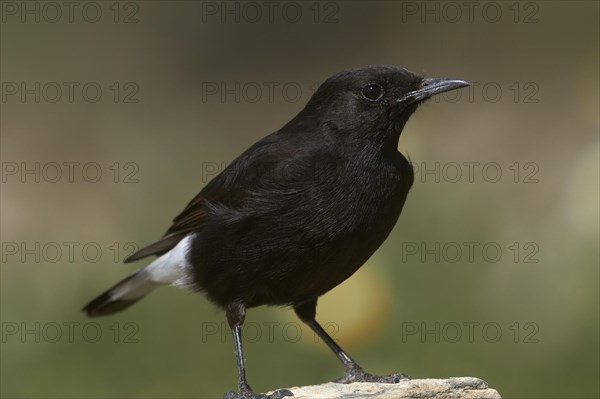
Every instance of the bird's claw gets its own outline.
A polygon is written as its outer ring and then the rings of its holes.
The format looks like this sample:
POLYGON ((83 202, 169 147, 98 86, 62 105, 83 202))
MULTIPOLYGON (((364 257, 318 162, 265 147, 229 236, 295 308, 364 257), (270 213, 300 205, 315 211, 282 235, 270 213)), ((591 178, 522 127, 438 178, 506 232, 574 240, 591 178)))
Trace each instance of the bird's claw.
POLYGON ((231 391, 224 394, 222 399, 281 399, 285 397, 294 396, 292 392, 286 389, 279 389, 270 394, 256 393, 249 389, 245 389, 238 392, 231 391))
POLYGON ((388 383, 392 384, 394 383, 398 383, 402 380, 410 379, 410 375, 403 373, 395 373, 385 376, 379 376, 368 373, 363 370, 359 367, 354 367, 347 370, 345 375, 341 378, 334 381, 337 383, 341 383, 346 384, 356 382, 371 382, 388 383))

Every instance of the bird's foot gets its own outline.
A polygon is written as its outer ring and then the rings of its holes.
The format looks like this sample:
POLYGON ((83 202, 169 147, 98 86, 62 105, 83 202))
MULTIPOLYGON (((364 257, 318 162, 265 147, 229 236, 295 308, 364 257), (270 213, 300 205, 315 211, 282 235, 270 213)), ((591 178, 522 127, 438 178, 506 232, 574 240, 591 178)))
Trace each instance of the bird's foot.
POLYGON ((281 399, 285 397, 294 396, 292 392, 286 389, 279 389, 270 394, 256 393, 249 388, 245 389, 241 389, 240 391, 236 392, 231 391, 224 394, 222 399, 281 399))
POLYGON ((395 373, 385 376, 379 376, 371 374, 366 372, 360 367, 358 366, 347 369, 346 374, 341 378, 334 381, 337 383, 342 383, 346 384, 356 382, 365 382, 394 383, 398 383, 402 380, 410 379, 410 375, 403 373, 395 373))

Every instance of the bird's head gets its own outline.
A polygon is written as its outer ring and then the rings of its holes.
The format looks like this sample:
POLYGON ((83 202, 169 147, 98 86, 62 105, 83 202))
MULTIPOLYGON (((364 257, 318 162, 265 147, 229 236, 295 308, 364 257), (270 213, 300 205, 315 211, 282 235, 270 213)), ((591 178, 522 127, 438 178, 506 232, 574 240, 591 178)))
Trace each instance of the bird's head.
POLYGON ((371 65, 337 73, 325 81, 314 94, 301 114, 308 115, 317 119, 319 125, 327 127, 330 132, 353 137, 357 136, 359 141, 367 140, 381 142, 397 143, 399 135, 407 120, 420 104, 434 95, 468 86, 468 81, 453 79, 438 79, 424 78, 405 69, 388 65, 371 65))

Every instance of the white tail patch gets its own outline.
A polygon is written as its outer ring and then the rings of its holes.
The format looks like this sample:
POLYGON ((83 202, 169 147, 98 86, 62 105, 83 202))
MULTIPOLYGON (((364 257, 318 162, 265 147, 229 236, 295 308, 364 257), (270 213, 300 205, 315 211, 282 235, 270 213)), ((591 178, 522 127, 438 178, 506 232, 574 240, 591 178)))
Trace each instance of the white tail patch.
POLYGON ((151 281, 163 284, 171 284, 178 285, 178 281, 186 276, 185 270, 190 267, 187 259, 187 255, 191 247, 191 244, 194 234, 190 234, 185 237, 171 250, 155 260, 143 269, 151 281))
POLYGON ((159 257, 145 267, 141 269, 129 278, 118 285, 109 293, 112 300, 129 300, 143 297, 154 289, 161 285, 170 284, 179 286, 186 276, 185 269, 190 266, 187 261, 186 256, 190 248, 193 235, 192 233, 182 239, 173 249, 159 257))

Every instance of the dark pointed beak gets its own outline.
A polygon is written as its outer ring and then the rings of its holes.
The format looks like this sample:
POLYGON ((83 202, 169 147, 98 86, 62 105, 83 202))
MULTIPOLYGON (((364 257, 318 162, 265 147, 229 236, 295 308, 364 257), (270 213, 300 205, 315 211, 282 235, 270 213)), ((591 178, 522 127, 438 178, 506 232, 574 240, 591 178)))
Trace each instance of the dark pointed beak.
POLYGON ((405 102, 410 104, 428 99, 434 95, 465 87, 470 85, 470 83, 466 81, 457 79, 443 79, 427 78, 422 80, 419 88, 404 95, 404 96, 397 100, 398 103, 405 102))

